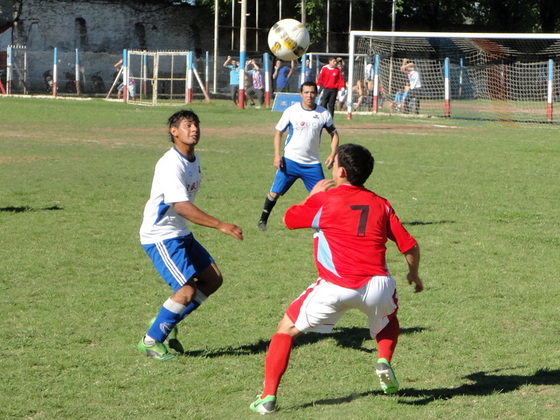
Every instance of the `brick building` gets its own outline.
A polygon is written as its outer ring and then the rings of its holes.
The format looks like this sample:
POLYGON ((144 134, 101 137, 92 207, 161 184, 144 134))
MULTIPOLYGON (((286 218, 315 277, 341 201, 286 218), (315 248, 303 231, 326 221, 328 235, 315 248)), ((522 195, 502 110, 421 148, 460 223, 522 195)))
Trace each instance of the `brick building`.
MULTIPOLYGON (((72 72, 76 48, 80 55, 80 65, 84 67, 84 84, 87 90, 93 90, 89 85, 94 75, 101 76, 108 84, 113 78, 113 65, 122 55, 123 49, 134 50, 173 50, 202 52, 213 50, 213 17, 209 7, 197 7, 186 4, 176 5, 168 0, 48 0, 1 0, 0 19, 4 24, 0 40, 0 57, 4 62, 0 64, 0 73, 5 66, 5 48, 10 44, 26 46, 26 79, 31 91, 43 91, 45 74, 52 65, 54 47, 58 49, 59 67, 63 80, 65 73, 72 72)), ((0 74, 1 79, 6 75, 0 74)))
POLYGON ((186 5, 177 6, 166 0, 157 1, 127 0, 20 0, 12 35, 13 43, 27 46, 28 51, 48 51, 55 47, 63 51, 70 51, 77 48, 84 51, 113 53, 128 49, 189 50, 212 48, 212 27, 207 31, 205 36, 199 25, 209 17, 207 8, 186 5))

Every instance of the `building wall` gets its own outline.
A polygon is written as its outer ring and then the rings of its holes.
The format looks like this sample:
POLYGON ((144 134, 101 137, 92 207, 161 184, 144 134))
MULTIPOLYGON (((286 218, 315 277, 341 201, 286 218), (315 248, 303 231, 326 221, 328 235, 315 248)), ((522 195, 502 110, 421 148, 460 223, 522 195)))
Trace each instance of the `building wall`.
POLYGON ((173 6, 163 0, 161 4, 147 3, 136 0, 109 1, 97 0, 22 0, 19 18, 14 29, 13 43, 27 46, 28 51, 48 51, 56 47, 61 51, 72 51, 77 48, 82 51, 116 53, 126 49, 171 50, 187 50, 208 49, 212 44, 212 30, 201 33, 200 21, 204 21, 204 9, 200 7, 185 6, 173 6))

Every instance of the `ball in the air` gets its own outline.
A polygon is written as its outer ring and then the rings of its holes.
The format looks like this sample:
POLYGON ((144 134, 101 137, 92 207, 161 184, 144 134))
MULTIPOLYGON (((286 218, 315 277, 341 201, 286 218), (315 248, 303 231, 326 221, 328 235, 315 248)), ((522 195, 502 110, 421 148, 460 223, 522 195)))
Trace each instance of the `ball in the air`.
POLYGON ((309 32, 302 23, 294 19, 284 19, 275 23, 268 33, 268 44, 271 51, 278 59, 290 61, 301 57, 307 50, 309 46, 310 40, 309 32))

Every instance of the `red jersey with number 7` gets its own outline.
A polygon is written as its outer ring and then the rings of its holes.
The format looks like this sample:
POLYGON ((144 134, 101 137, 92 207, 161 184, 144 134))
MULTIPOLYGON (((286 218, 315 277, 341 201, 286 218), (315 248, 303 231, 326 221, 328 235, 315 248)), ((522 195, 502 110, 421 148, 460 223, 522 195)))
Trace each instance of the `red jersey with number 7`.
POLYGON ((292 206, 285 212, 284 223, 290 229, 312 228, 316 230, 314 237, 314 256, 320 278, 345 288, 357 289, 363 286, 374 276, 390 275, 386 263, 386 243, 388 239, 395 242, 400 252, 405 253, 418 243, 402 225, 389 202, 366 188, 349 185, 342 185, 329 190, 312 195, 302 204, 292 206))

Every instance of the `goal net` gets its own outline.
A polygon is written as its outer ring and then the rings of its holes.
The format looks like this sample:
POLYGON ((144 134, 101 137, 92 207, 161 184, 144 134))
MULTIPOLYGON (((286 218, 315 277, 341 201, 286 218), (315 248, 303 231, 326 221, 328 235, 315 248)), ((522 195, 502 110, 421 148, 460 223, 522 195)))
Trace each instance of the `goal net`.
POLYGON ((479 119, 531 122, 551 122, 559 119, 553 115, 553 104, 559 95, 560 34, 483 34, 459 33, 382 32, 352 31, 350 37, 349 79, 353 94, 346 107, 349 117, 355 112, 382 112, 479 119), (414 84, 412 71, 418 71, 420 79, 419 90, 412 89, 414 84), (399 98, 400 92, 404 93, 405 99, 399 98))
POLYGON ((130 83, 134 85, 135 96, 134 101, 138 103, 154 105, 163 104, 167 105, 191 103, 194 91, 198 88, 197 92, 202 92, 207 102, 210 100, 197 70, 197 62, 192 51, 128 51, 128 72, 127 76, 130 83))

